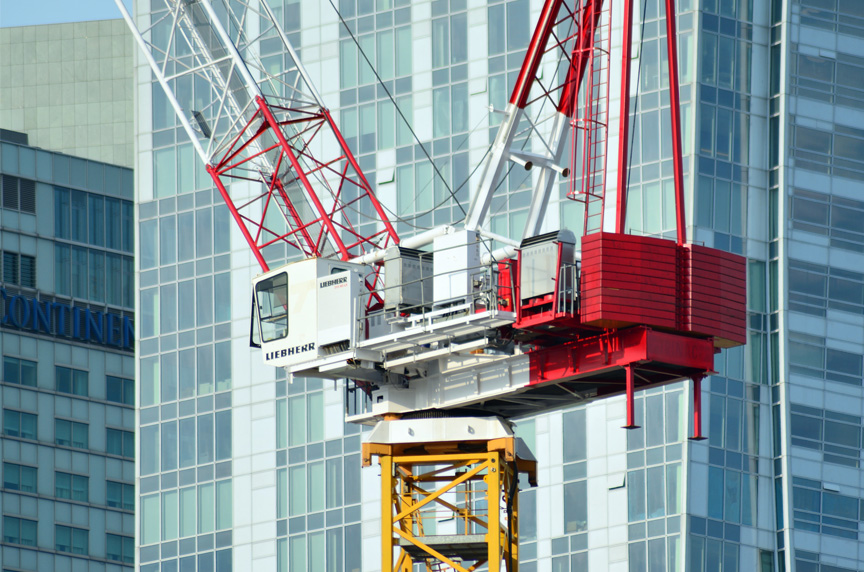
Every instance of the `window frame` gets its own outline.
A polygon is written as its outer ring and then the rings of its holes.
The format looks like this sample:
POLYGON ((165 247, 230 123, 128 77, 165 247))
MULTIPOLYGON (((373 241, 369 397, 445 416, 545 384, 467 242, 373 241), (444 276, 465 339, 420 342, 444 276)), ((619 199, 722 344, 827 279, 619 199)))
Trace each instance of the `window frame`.
POLYGON ((55 523, 55 542, 54 546, 56 551, 70 554, 85 555, 89 555, 89 529, 86 529, 64 524, 55 523), (58 538, 60 533, 68 533, 69 537, 68 549, 64 549, 60 543, 58 538), (84 540, 84 549, 76 549, 76 540, 80 543, 82 536, 84 540))
POLYGON ((34 547, 38 546, 38 530, 37 521, 30 519, 7 515, 3 515, 3 542, 24 546, 34 547), (25 542, 22 533, 22 527, 25 523, 33 533, 33 537, 31 542, 25 542), (19 532, 15 538, 6 535, 13 528, 9 525, 14 521, 19 532))
POLYGON ((36 257, 18 252, 2 250, 2 266, 0 274, 0 278, 4 283, 18 286, 23 288, 36 289, 36 257), (28 268, 26 277, 24 271, 25 261, 28 268), (7 259, 9 264, 7 274, 7 259))
POLYGON ((106 480, 106 506, 123 510, 134 511, 135 495, 135 484, 118 481, 106 480), (112 499, 110 499, 108 494, 111 488, 115 488, 119 494, 119 504, 112 504, 112 499))
POLYGON ((254 311, 259 337, 262 343, 269 343, 286 338, 290 331, 289 303, 290 299, 290 286, 287 273, 281 272, 256 283, 254 291, 254 311))
POLYGON ((106 427, 106 454, 134 460, 135 456, 134 432, 123 429, 108 427, 106 427), (112 433, 110 432, 115 432, 119 434, 120 440, 120 454, 109 450, 109 446, 112 440, 110 437, 112 433))
POLYGON ((38 362, 27 359, 3 355, 3 374, 4 382, 29 387, 37 387, 38 383, 38 375, 37 364, 38 362), (23 372, 22 365, 25 363, 32 367, 33 374, 32 379, 32 383, 24 383, 22 372, 23 372), (7 366, 11 366, 17 368, 17 381, 10 380, 7 374, 7 366))
POLYGON ((36 494, 38 491, 38 467, 3 461, 3 485, 4 489, 36 494), (24 481, 24 469, 32 471, 32 488, 26 489, 21 487, 24 481), (10 487, 7 478, 7 473, 11 470, 17 471, 17 477, 18 483, 17 487, 10 487))
POLYGON ((135 548, 134 537, 108 532, 106 532, 106 559, 110 561, 132 564, 134 563, 134 554, 135 548), (115 554, 118 558, 111 557, 115 555, 108 551, 111 544, 111 537, 118 539, 120 550, 119 554, 115 554))
POLYGON ((60 393, 84 397, 89 397, 89 371, 77 369, 60 365, 55 365, 55 390, 60 393), (61 387, 61 373, 64 378, 68 371, 68 386, 66 381, 63 382, 63 387, 61 387))
POLYGON ((61 471, 55 471, 55 497, 59 499, 69 500, 79 502, 89 503, 89 476, 61 471), (61 495, 58 483, 58 478, 68 478, 68 496, 61 495), (76 490, 80 492, 83 490, 84 498, 76 498, 76 490), (81 488, 82 480, 84 486, 81 488))
POLYGON ((78 449, 89 449, 89 424, 70 419, 55 418, 55 422, 54 441, 55 445, 78 449), (69 443, 62 443, 58 441, 57 431, 58 429, 58 423, 69 423, 69 443), (82 429, 86 436, 86 440, 83 446, 76 444, 76 436, 80 438, 82 429))
POLYGON ((134 380, 113 375, 106 374, 106 401, 110 402, 134 407, 135 403, 135 387, 134 380), (119 392, 120 400, 112 399, 111 394, 112 392, 110 388, 112 382, 119 382, 119 392))
POLYGON ((38 414, 13 409, 3 408, 3 435, 9 437, 32 440, 38 440, 38 414), (12 434, 7 432, 7 417, 12 413, 18 416, 17 429, 17 434, 12 434), (25 416, 32 417, 33 419, 33 428, 34 432, 32 436, 24 435, 22 427, 25 416))

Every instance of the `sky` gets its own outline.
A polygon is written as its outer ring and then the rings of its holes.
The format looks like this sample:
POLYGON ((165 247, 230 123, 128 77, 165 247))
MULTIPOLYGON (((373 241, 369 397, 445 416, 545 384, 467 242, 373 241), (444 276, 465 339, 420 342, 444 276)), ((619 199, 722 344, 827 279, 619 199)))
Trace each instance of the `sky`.
MULTIPOLYGON (((0 0, 0 27, 10 27, 110 19, 121 18, 121 13, 115 4, 114 0, 0 0)), ((127 8, 131 12, 132 0, 124 0, 127 8)))

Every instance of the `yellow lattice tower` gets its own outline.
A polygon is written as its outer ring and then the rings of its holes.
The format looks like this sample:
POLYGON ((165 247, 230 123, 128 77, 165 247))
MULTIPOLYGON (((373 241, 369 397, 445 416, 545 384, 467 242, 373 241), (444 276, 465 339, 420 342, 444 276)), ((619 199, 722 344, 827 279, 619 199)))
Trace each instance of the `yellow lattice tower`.
POLYGON ((376 455, 381 466, 382 520, 382 571, 411 572, 414 564, 424 564, 427 571, 452 570, 459 572, 471 572, 486 564, 489 572, 518 572, 518 507, 519 473, 526 473, 531 486, 536 485, 536 462, 522 440, 515 437, 509 425, 499 418, 454 417, 454 418, 390 420, 379 423, 362 449, 364 466, 369 466, 376 455))

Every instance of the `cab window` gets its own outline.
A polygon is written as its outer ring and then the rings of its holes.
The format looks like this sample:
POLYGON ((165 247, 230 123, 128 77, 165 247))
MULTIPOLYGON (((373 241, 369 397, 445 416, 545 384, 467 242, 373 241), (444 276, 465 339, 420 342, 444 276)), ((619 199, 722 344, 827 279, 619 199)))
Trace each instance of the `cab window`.
POLYGON ((288 294, 287 273, 283 273, 261 281, 257 284, 255 289, 260 331, 262 342, 268 342, 284 338, 288 333, 288 294))

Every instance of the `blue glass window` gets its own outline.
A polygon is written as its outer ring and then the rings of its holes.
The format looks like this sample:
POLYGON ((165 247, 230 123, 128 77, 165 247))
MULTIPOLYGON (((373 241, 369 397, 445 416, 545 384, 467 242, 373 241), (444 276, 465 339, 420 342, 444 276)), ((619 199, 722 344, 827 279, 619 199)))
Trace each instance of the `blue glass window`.
POLYGON ((89 553, 89 531, 83 529, 61 525, 55 525, 55 548, 57 551, 85 555, 89 553))
POLYGON ((134 380, 121 378, 108 375, 106 378, 106 400, 117 403, 121 403, 127 405, 134 405, 135 396, 134 391, 134 380))
POLYGON ((59 366, 55 366, 55 387, 58 392, 71 394, 85 397, 88 395, 89 375, 87 371, 80 370, 59 366))
POLYGON ((55 419, 55 443, 59 445, 85 449, 89 447, 89 424, 60 419, 55 419))
POLYGON ((35 440, 37 437, 37 415, 8 409, 3 409, 4 414, 3 429, 4 435, 9 436, 35 440))
POLYGON ((56 471, 55 474, 55 495, 57 498, 73 500, 83 502, 89 502, 89 478, 85 476, 56 471))
POLYGON ((16 464, 3 462, 3 486, 7 489, 33 493, 37 493, 37 468, 16 464))
POLYGON ((127 510, 134 510, 135 492, 133 484, 110 481, 106 481, 106 502, 107 506, 127 510))
POLYGON ((55 188, 54 197, 55 195, 55 237, 65 239, 70 238, 70 191, 67 189, 55 188))
POLYGON ((112 455, 116 455, 129 458, 134 458, 134 432, 108 428, 106 431, 106 452, 112 455))
POLYGON ((134 538, 108 533, 106 535, 106 559, 130 564, 134 563, 134 538))
POLYGON ((35 521, 8 516, 3 516, 3 540, 8 543, 29 546, 37 546, 37 523, 35 521))
POLYGON ((36 362, 7 356, 4 356, 4 381, 8 383, 14 383, 32 387, 36 387, 36 362))

